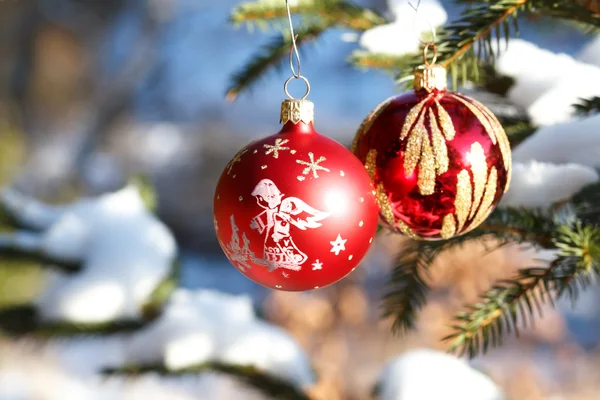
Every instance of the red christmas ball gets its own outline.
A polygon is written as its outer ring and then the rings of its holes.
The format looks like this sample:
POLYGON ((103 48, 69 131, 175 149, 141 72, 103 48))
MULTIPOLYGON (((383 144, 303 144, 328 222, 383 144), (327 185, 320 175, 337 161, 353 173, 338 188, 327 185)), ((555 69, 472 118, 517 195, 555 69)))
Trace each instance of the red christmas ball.
POLYGON ((289 291, 302 291, 326 286, 340 280, 353 270, 362 259, 372 243, 378 223, 378 208, 370 178, 362 165, 351 152, 337 142, 319 134, 314 130, 312 120, 313 104, 305 100, 286 100, 282 107, 283 127, 279 133, 251 143, 238 152, 225 168, 217 185, 214 200, 214 223, 220 245, 232 264, 250 279, 266 287, 289 291))
POLYGON ((511 152, 507 136, 493 113, 480 103, 466 96, 447 91, 445 70, 437 65, 429 65, 417 70, 415 78, 415 91, 391 98, 380 104, 363 122, 356 135, 353 145, 353 152, 365 165, 376 187, 381 219, 387 226, 412 238, 432 240, 445 239, 468 232, 481 224, 495 207, 509 186, 511 163, 511 152))

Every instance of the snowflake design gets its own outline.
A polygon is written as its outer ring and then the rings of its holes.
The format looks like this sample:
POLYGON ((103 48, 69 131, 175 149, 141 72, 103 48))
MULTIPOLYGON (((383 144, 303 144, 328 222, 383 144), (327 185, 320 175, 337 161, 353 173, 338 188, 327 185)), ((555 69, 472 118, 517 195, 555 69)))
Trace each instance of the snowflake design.
POLYGON ((289 142, 289 140, 287 139, 279 139, 279 138, 275 140, 275 145, 272 145, 264 144, 264 148, 265 148, 269 149, 265 152, 266 155, 273 154, 273 157, 277 159, 280 151, 290 150, 288 149, 290 148, 281 146, 289 142))
POLYGON ((313 152, 308 153, 309 158, 309 162, 301 160, 295 160, 299 164, 305 165, 307 166, 302 172, 303 175, 307 175, 312 171, 314 179, 319 177, 317 173, 318 170, 322 170, 330 173, 330 170, 318 164, 326 160, 326 158, 322 156, 315 161, 313 152))
POLYGON ((227 175, 229 175, 231 172, 235 164, 241 161, 243 154, 247 152, 247 149, 242 149, 242 150, 238 152, 230 162, 227 167, 228 169, 227 175))
POLYGON ((318 261, 320 260, 318 258, 315 263, 312 264, 313 267, 312 270, 321 270, 323 265, 323 263, 318 261))

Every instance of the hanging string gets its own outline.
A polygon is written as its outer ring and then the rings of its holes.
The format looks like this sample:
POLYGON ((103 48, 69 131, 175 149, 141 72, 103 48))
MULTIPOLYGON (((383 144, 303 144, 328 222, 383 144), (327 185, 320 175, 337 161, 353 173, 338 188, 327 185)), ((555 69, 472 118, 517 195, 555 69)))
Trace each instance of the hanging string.
POLYGON ((286 8, 289 25, 289 28, 292 41, 292 47, 289 54, 289 62, 292 75, 284 84, 284 91, 290 99, 295 99, 291 95, 288 90, 288 85, 290 81, 295 79, 299 79, 303 80, 306 85, 306 91, 304 95, 301 99, 303 100, 307 98, 311 90, 309 81, 305 77, 301 75, 301 64, 300 57, 296 42, 298 35, 296 35, 294 31, 292 17, 289 2, 289 0, 286 0, 286 8), (296 69, 294 66, 294 55, 296 59, 296 69))
POLYGON ((415 13, 415 17, 413 21, 412 27, 414 32, 416 32, 419 38, 419 42, 423 45, 431 44, 435 45, 437 41, 437 36, 435 27, 431 24, 429 20, 424 19, 425 23, 429 26, 432 34, 432 39, 430 42, 426 42, 421 39, 421 32, 417 30, 416 24, 420 16, 419 13, 419 8, 421 4, 421 0, 418 0, 416 7, 408 0, 408 5, 413 9, 415 13))
POLYGON ((290 68, 294 77, 297 79, 301 77, 301 64, 300 57, 296 42, 298 35, 295 34, 294 31, 291 13, 289 2, 289 0, 286 0, 286 6, 287 14, 289 25, 290 32, 292 40, 292 47, 290 50, 289 58, 290 68), (297 69, 297 73, 294 67, 294 61, 293 63, 294 54, 296 58, 297 69))
MULTIPOLYGON (((437 35, 435 27, 431 24, 429 20, 425 18, 424 20, 430 28, 432 36, 432 40, 427 42, 421 39, 421 32, 417 28, 416 23, 420 17, 419 10, 421 4, 421 0, 417 0, 416 6, 412 4, 410 0, 407 0, 408 5, 415 11, 415 15, 412 26, 413 30, 417 35, 419 39, 420 44, 424 46, 423 53, 424 59, 424 63, 427 65, 433 64, 437 59, 437 48, 436 44, 437 40, 437 35), (427 60, 427 52, 430 47, 434 50, 434 57, 431 63, 427 60)), ((398 84, 402 84, 415 78, 412 74, 403 77, 395 82, 398 84)))

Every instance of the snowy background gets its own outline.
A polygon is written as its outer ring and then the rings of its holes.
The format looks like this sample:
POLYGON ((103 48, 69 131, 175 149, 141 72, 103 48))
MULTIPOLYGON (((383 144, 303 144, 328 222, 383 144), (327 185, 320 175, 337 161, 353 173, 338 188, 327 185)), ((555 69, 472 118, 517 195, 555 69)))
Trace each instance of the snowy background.
MULTIPOLYGON (((285 72, 272 74, 231 105, 223 99, 229 78, 267 38, 263 33, 232 28, 226 21, 234 0, 166 0, 82 2, 71 0, 0 1, 0 177, 4 189, 0 197, 5 214, 18 223, 18 231, 0 233, 0 248, 40 254, 50 266, 77 266, 78 274, 25 261, 0 260, 0 308, 32 303, 35 323, 99 324, 144 320, 157 286, 176 272, 179 286, 166 302, 162 313, 140 329, 110 335, 39 339, 28 336, 0 336, 0 400, 259 399, 263 398, 233 379, 212 372, 166 378, 151 373, 136 379, 101 376, 102 369, 159 364, 172 371, 208 362, 251 365, 295 384, 316 400, 365 399, 375 390, 381 400, 465 399, 480 400, 520 399, 598 399, 600 356, 600 292, 592 290, 583 295, 574 311, 567 304, 546 311, 535 328, 470 364, 443 354, 447 320, 466 302, 473 302, 489 283, 548 256, 509 248, 489 254, 476 244, 442 258, 432 271, 433 298, 420 317, 419 331, 400 339, 390 334, 390 321, 379 319, 379 298, 400 239, 381 234, 359 270, 331 288, 311 293, 274 293, 249 281, 230 266, 219 249, 212 226, 212 188, 229 158, 248 141, 276 132, 285 72), (137 173, 149 177, 158 195, 158 210, 153 214, 140 187, 126 184, 137 173)), ((503 100, 467 87, 462 89, 490 105, 498 100, 504 112, 529 116, 539 130, 514 150, 514 177, 503 206, 545 207, 567 198, 600 177, 600 116, 574 117, 571 105, 584 97, 600 96, 600 37, 586 36, 574 26, 535 20, 522 22, 520 38, 499 49, 497 69, 516 81, 503 100)), ((363 117, 382 100, 396 93, 392 78, 384 73, 357 71, 344 61, 357 48, 399 55, 418 49, 420 32, 459 16, 450 1, 422 0, 419 21, 405 0, 362 1, 384 12, 393 22, 358 36, 333 30, 303 54, 303 73, 311 80, 318 130, 348 145, 363 117)))

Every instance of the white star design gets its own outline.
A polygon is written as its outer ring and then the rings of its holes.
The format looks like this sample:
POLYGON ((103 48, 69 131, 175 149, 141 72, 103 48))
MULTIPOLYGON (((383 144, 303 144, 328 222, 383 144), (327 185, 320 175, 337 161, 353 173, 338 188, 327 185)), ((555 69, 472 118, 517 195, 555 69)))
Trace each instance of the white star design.
POLYGON ((273 158, 278 158, 278 152, 280 151, 289 150, 289 147, 283 147, 282 145, 290 141, 287 139, 283 139, 279 139, 279 138, 275 140, 275 145, 271 145, 265 144, 263 147, 269 149, 264 153, 267 155, 273 153, 273 158))
POLYGON ((329 169, 321 166, 318 164, 326 160, 326 158, 322 156, 315 161, 313 152, 309 152, 308 154, 310 162, 305 161, 301 160, 296 160, 297 164, 302 164, 307 166, 302 173, 303 175, 307 175, 312 172, 315 179, 319 177, 317 173, 318 170, 322 170, 327 172, 331 171, 329 169))
POLYGON ((289 274, 285 273, 287 272, 282 272, 282 276, 285 278, 289 278, 289 274))
POLYGON ((321 270, 322 268, 323 263, 321 261, 320 263, 318 259, 317 259, 315 263, 312 264, 313 267, 312 270, 321 270))
POLYGON ((343 240, 341 236, 339 233, 335 241, 330 241, 330 244, 333 246, 330 252, 334 252, 336 256, 339 255, 340 251, 345 251, 345 244, 347 241, 347 239, 343 240))

